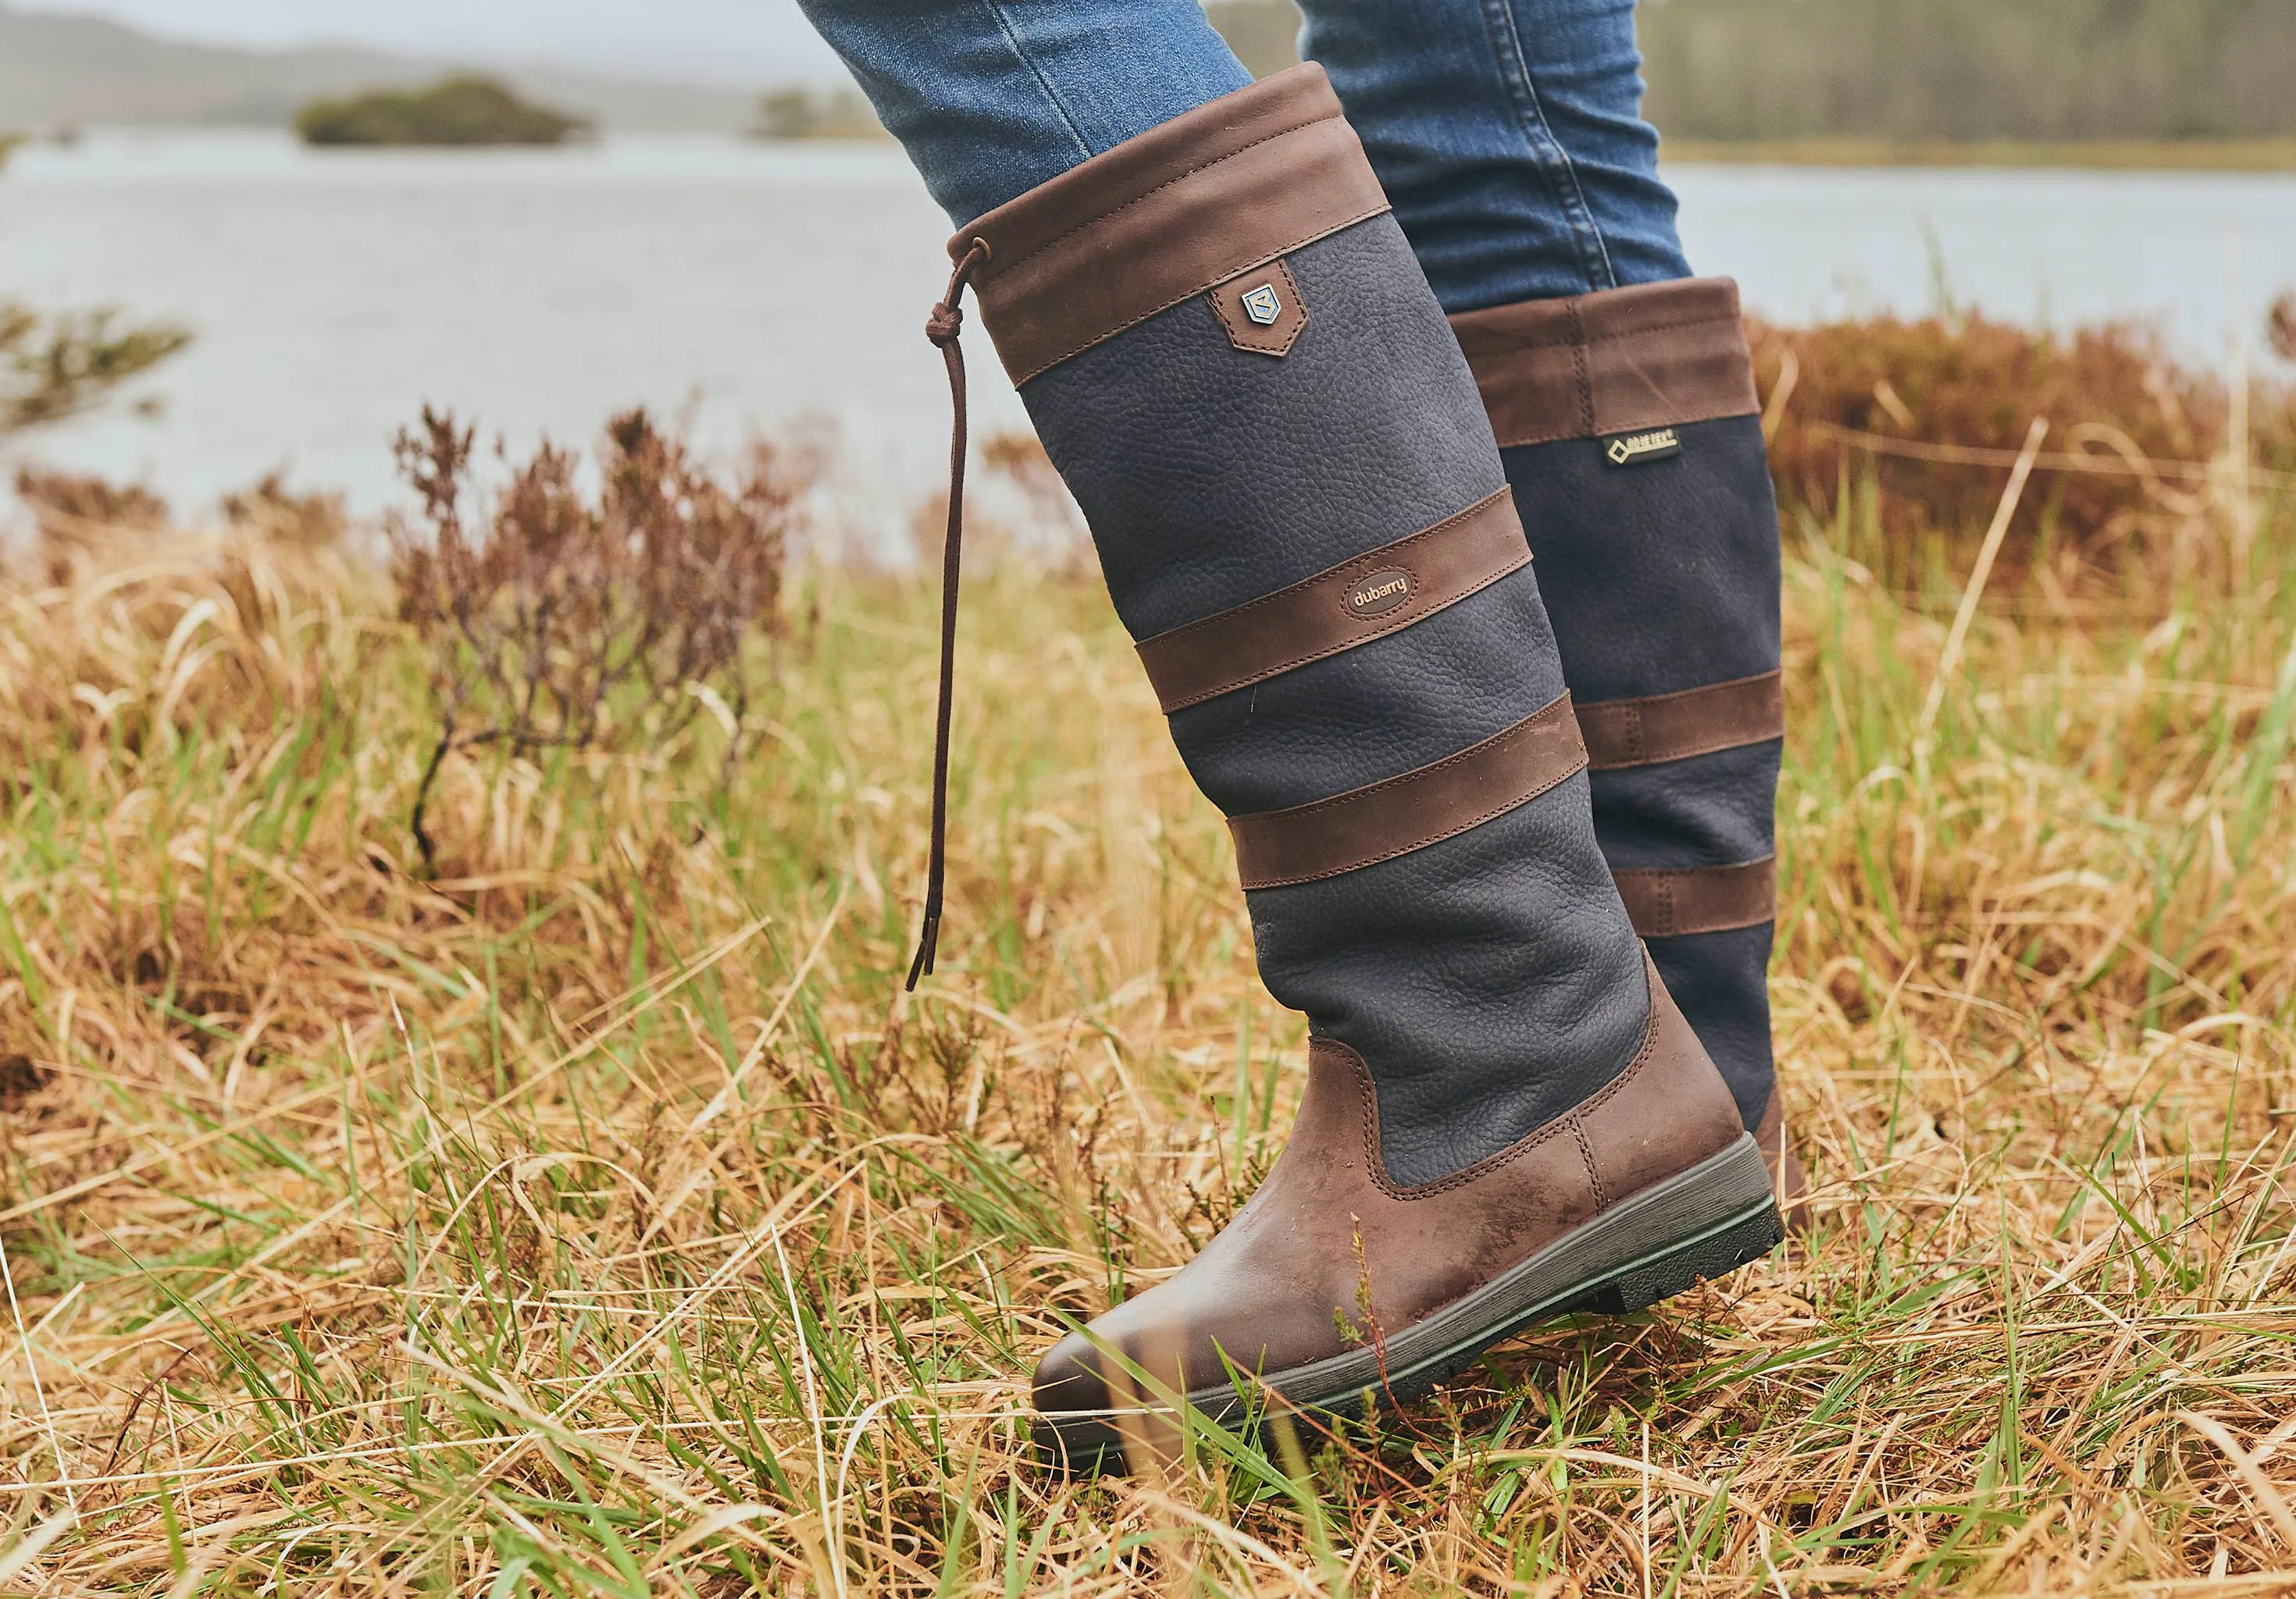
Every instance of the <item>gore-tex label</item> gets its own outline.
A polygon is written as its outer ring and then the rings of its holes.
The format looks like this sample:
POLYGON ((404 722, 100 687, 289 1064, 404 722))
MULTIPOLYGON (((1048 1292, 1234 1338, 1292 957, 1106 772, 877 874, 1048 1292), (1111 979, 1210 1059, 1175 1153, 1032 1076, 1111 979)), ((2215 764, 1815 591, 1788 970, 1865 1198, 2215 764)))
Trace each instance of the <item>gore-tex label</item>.
POLYGON ((1613 467, 1627 467, 1673 457, 1682 453, 1677 429, 1669 427, 1638 433, 1614 435, 1603 440, 1606 458, 1613 467))

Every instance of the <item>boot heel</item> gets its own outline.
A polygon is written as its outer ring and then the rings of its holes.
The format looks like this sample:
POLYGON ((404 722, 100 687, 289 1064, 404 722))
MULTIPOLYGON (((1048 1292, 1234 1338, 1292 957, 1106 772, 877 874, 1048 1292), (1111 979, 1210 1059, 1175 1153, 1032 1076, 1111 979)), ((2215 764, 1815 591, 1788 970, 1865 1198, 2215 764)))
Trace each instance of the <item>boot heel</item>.
POLYGON ((1583 1303, 1587 1307, 1613 1316, 1636 1312, 1688 1291, 1702 1281, 1714 1281, 1767 1256, 1784 1241, 1784 1228, 1774 1203, 1654 1260, 1644 1262, 1620 1274, 1583 1303))

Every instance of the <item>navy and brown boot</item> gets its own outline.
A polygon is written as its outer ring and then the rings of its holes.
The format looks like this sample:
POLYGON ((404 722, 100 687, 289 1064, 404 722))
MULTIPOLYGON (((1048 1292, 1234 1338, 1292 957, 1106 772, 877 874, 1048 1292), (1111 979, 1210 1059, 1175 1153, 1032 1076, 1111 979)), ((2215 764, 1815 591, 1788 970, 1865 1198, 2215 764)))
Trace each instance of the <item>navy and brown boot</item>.
POLYGON ((1194 780, 1229 818, 1263 980, 1310 1022, 1309 1080, 1292 1139, 1263 1186, 1193 1263, 1058 1343, 1036 1374, 1037 1439, 1049 1461, 1075 1468, 1118 1465, 1139 1424, 1180 1400, 1226 1417, 1259 1398, 1309 1411, 1346 1411, 1414 1395, 1528 1323, 1579 1306, 1637 1308, 1767 1253, 1782 1236, 1769 1176, 1737 1103, 1637 939, 1592 824, 1587 755, 1511 491, 1472 376, 1321 70, 1309 64, 1258 83, 1107 152, 979 220, 951 242, 959 278, 933 326, 947 348, 964 283, 1095 539, 1108 583, 1194 780))
POLYGON ((1775 1087, 1767 982, 1777 901, 1774 813, 1784 726, 1781 674, 1779 526, 1736 285, 1726 279, 1688 279, 1462 313, 1451 322, 1478 381, 1537 563, 1560 658, 1589 752, 1594 828, 1629 912, 1670 991, 1724 1076, 1773 1170, 1782 1202, 1799 1219, 1807 1183, 1784 1135, 1775 1087))

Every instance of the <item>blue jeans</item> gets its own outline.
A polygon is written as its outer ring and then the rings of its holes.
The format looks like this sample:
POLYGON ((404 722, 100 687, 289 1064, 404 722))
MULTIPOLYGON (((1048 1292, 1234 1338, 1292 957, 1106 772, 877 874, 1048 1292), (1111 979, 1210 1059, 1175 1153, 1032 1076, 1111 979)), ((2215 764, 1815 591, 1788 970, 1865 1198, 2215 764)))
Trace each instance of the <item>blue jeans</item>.
MULTIPOLYGON (((1656 174, 1657 135, 1642 119, 1632 0, 1306 0, 1305 53, 1324 65, 1445 311, 1454 312, 1689 276, 1676 230, 1676 199, 1656 174)), ((957 226, 1103 152, 1250 81, 1195 0, 800 0, 816 27, 846 62, 957 226)))

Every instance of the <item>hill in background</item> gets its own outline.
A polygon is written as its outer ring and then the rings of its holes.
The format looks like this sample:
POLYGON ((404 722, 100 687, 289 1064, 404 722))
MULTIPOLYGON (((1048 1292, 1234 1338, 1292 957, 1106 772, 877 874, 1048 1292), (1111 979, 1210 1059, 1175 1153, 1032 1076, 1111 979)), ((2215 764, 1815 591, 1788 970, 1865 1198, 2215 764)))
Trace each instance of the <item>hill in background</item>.
MULTIPOLYGON (((1693 143, 1857 140, 1921 143, 2281 140, 2296 151, 2296 0, 1643 0, 1640 26, 1651 89, 1647 112, 1670 139, 1693 143)), ((334 46, 266 53, 166 41, 113 22, 15 10, 0 0, 0 130, 111 124, 286 124, 307 102, 431 81, 458 63, 334 46)), ((517 92, 608 127, 735 132, 757 124, 757 97, 739 90, 530 70, 497 73, 517 92)), ((1210 0, 1207 10, 1249 67, 1261 75, 1295 62, 1299 14, 1290 0, 1210 0)))
MULTIPOLYGON (((207 46, 162 39, 113 21, 21 11, 0 4, 0 130, 115 125, 285 126, 308 101, 434 80, 457 64, 356 48, 320 47, 275 52, 207 46)), ((736 132, 754 119, 755 96, 737 90, 695 85, 619 81, 545 69, 497 72, 518 93, 612 128, 736 132)))
POLYGON ((1918 141, 2223 140, 2296 137, 2296 4, 2288 0, 1644 0, 1639 23, 1651 90, 1646 111, 1667 135, 1725 141, 1835 137, 1918 141))
MULTIPOLYGON (((2296 4, 2290 0, 1642 0, 1638 23, 1650 87, 1646 113, 1671 140, 1726 142, 1858 138, 1903 142, 2253 140, 2296 138, 2296 4)), ((1213 0, 1207 9, 1248 66, 1259 75, 1295 62, 1299 12, 1289 0, 1213 0)))

